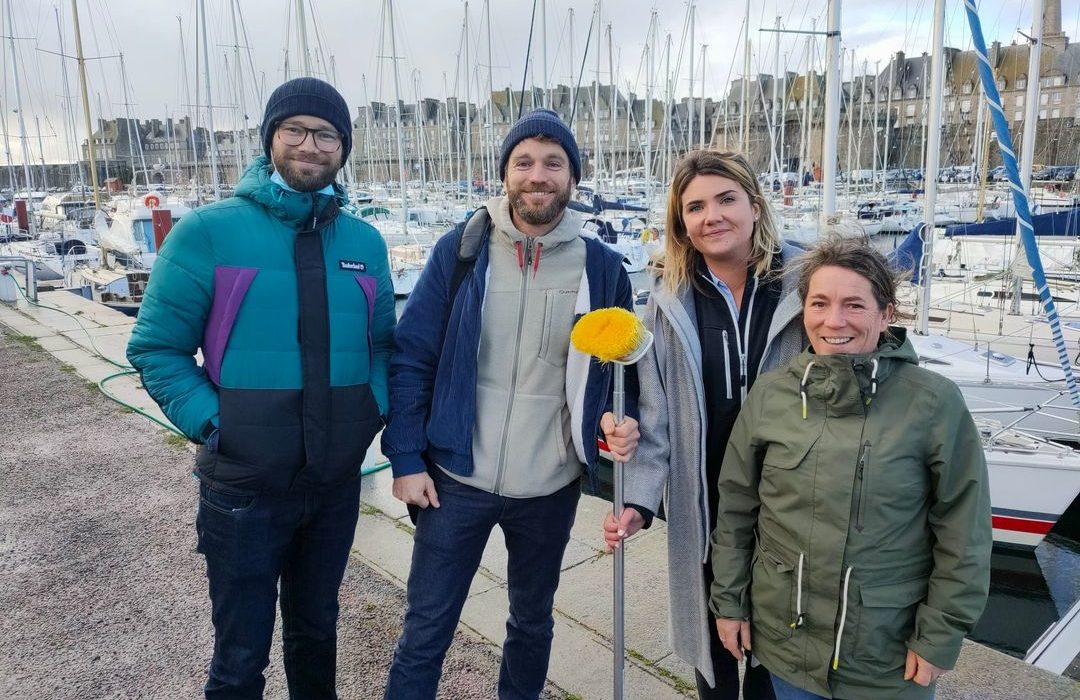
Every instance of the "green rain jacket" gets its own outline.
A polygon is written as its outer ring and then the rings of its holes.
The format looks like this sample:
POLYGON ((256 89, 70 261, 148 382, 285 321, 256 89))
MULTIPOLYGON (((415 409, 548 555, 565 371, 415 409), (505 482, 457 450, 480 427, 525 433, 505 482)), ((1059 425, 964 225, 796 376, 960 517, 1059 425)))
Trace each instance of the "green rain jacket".
POLYGON ((978 621, 988 593, 992 534, 987 470, 980 437, 959 390, 950 380, 917 366, 917 356, 903 329, 893 328, 872 355, 817 355, 807 349, 788 366, 763 375, 756 383, 734 427, 721 471, 718 523, 712 537, 713 583, 709 606, 719 618, 751 619, 753 653, 771 672, 812 693, 849 700, 932 697, 933 690, 903 679, 908 648, 944 670, 954 667, 964 637, 978 621))

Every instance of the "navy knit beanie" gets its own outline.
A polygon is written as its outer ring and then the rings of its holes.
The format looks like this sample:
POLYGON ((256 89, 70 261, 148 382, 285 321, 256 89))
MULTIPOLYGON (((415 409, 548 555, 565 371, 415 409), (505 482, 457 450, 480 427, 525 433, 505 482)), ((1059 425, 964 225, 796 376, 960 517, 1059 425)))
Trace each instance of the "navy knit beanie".
POLYGON ((571 165, 575 183, 581 180, 581 166, 579 150, 574 137, 568 126, 561 120, 557 113, 549 109, 535 109, 522 116, 511 128, 503 142, 499 164, 500 179, 505 181, 507 164, 511 153, 516 145, 525 139, 543 135, 557 140, 566 153, 571 165))
POLYGON ((301 77, 288 81, 280 86, 272 93, 267 102, 261 128, 261 135, 266 156, 270 157, 272 139, 279 124, 287 118, 298 115, 306 115, 321 118, 332 124, 342 137, 341 164, 345 163, 352 146, 352 128, 349 109, 344 99, 338 91, 328 83, 313 77, 301 77))

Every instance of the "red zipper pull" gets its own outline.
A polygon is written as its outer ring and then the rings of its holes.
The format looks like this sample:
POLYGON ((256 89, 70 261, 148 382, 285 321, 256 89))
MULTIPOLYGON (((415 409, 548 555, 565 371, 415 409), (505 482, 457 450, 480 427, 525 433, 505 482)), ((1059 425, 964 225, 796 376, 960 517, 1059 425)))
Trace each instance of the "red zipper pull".
POLYGON ((533 278, 535 279, 537 272, 543 248, 543 243, 538 241, 536 245, 535 256, 533 260, 533 278))
POLYGON ((524 272, 525 266, 524 256, 523 245, 521 241, 515 241, 514 244, 515 249, 520 272, 521 271, 524 272))

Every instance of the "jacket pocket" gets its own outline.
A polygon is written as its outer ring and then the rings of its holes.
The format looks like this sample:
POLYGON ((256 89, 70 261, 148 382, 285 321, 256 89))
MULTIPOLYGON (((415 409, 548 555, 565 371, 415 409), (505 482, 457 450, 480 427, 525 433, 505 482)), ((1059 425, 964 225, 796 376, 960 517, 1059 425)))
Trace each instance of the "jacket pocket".
POLYGON ((921 576, 906 581, 877 584, 863 584, 860 588, 860 608, 857 632, 854 640, 853 653, 855 660, 868 665, 878 672, 890 669, 903 668, 906 656, 906 642, 913 632, 915 616, 918 605, 926 598, 929 576, 921 576))
POLYGON ((801 464, 817 442, 817 435, 808 441, 796 439, 788 442, 775 442, 769 443, 762 463, 766 467, 788 470, 794 469, 801 464))
POLYGON ((565 367, 569 348, 569 337, 575 320, 574 307, 577 295, 563 290, 547 290, 544 294, 544 310, 538 358, 556 367, 565 367))
POLYGON ((794 629, 791 625, 794 621, 795 566, 759 542, 754 558, 751 588, 751 619, 755 632, 760 631, 775 639, 785 639, 791 637, 794 629))

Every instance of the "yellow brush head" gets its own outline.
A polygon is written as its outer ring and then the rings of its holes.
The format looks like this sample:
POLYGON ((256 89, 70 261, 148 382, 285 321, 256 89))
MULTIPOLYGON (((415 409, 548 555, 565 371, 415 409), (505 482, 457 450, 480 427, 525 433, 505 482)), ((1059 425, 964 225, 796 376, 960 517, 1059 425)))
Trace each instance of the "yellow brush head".
POLYGON ((603 362, 624 361, 637 353, 646 334, 643 324, 632 312, 622 308, 615 307, 595 310, 586 314, 579 319, 573 328, 570 339, 573 346, 581 352, 595 357, 603 362))

